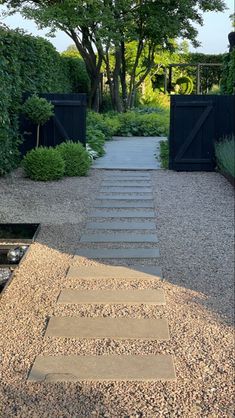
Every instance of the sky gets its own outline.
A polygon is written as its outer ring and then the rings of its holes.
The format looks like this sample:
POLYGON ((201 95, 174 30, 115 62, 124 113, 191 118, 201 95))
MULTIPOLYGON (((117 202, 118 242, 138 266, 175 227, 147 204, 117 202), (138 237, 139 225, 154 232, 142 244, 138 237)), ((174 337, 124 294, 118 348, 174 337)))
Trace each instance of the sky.
MULTIPOLYGON (((199 32, 198 39, 201 43, 200 47, 196 49, 190 46, 190 50, 193 52, 198 52, 210 54, 216 54, 223 53, 228 51, 228 33, 231 32, 232 28, 229 15, 233 13, 235 9, 235 0, 226 0, 227 10, 223 13, 218 13, 212 12, 203 14, 204 22, 203 27, 199 26, 196 26, 199 32)), ((23 19, 20 14, 14 14, 16 15, 4 18, 1 18, 1 21, 11 28, 21 28, 34 35, 45 37, 47 32, 46 30, 38 30, 33 21, 23 19)), ((49 38, 50 41, 56 48, 60 52, 64 51, 72 42, 68 36, 62 32, 58 31, 55 38, 49 38)), ((3 6, 0 6, 0 13, 3 9, 3 6)))

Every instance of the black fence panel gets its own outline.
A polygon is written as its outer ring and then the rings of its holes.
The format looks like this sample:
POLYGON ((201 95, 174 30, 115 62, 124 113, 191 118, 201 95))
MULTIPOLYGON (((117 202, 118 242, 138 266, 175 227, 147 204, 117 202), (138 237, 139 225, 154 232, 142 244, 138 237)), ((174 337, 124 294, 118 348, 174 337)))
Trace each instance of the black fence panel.
POLYGON ((203 95, 186 96, 180 95, 178 96, 171 96, 170 134, 169 139, 170 154, 169 157, 169 168, 178 171, 213 171, 215 167, 214 148, 214 143, 221 138, 235 133, 235 96, 203 95))
MULTIPOLYGON (((53 147, 66 140, 80 141, 85 147, 86 141, 86 94, 61 94, 57 93, 53 94, 49 93, 47 94, 41 94, 38 96, 45 98, 54 105, 54 115, 40 130, 40 145, 43 146, 54 146, 53 147)), ((24 140, 20 147, 21 154, 24 155, 36 145, 36 125, 32 124, 28 119, 21 115, 20 124, 20 131, 24 138, 24 140)), ((24 94, 24 101, 29 97, 29 94, 24 94)))

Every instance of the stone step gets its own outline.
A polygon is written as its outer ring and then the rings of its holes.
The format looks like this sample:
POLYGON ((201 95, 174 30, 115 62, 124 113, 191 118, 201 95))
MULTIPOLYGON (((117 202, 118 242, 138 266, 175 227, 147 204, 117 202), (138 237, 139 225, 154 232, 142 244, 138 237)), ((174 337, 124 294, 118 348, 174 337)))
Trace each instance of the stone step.
POLYGON ((157 236, 154 234, 147 234, 127 233, 123 233, 117 232, 115 233, 103 233, 83 234, 80 239, 80 242, 95 243, 109 243, 107 242, 116 243, 150 243, 157 243, 158 241, 157 236))
POLYGON ((143 195, 141 194, 134 193, 132 194, 101 194, 96 197, 96 200, 123 200, 127 201, 131 200, 146 201, 153 201, 153 197, 152 193, 147 193, 143 195))
POLYGON ((131 222, 125 221, 113 222, 109 221, 111 222, 88 222, 86 226, 87 229, 100 230, 137 230, 135 231, 142 230, 152 230, 154 233, 156 230, 156 226, 154 222, 148 221, 141 222, 137 222, 129 221, 131 222))
POLYGON ((70 289, 63 289, 60 294, 58 300, 58 304, 111 304, 140 305, 144 304, 147 305, 165 305, 165 300, 164 293, 163 289, 146 289, 138 290, 134 289, 114 290, 92 290, 70 289))
POLYGON ((114 249, 106 248, 102 248, 94 249, 89 248, 85 249, 80 249, 76 251, 76 255, 87 258, 96 259, 133 259, 131 258, 138 259, 153 259, 159 257, 159 249, 157 248, 112 248, 114 249))
POLYGON ((143 319, 121 318, 88 318, 66 317, 52 317, 49 321, 45 336, 48 337, 76 338, 83 339, 98 339, 102 338, 119 339, 136 339, 159 340, 169 340, 169 332, 167 319, 143 319))
POLYGON ((127 187, 151 187, 152 183, 149 181, 144 181, 142 182, 138 180, 139 181, 125 181, 118 180, 114 181, 103 181, 101 185, 103 187, 120 187, 120 186, 124 188, 127 187))
POLYGON ((67 279, 106 279, 104 278, 113 279, 123 279, 127 280, 144 279, 144 280, 149 279, 159 279, 162 275, 162 271, 160 267, 148 265, 144 266, 140 265, 122 266, 96 265, 92 265, 90 266, 71 266, 67 274, 67 279))
POLYGON ((155 211, 143 209, 145 210, 138 209, 134 210, 125 209, 117 210, 107 210, 103 209, 99 210, 98 209, 94 211, 90 214, 91 219, 92 218, 134 218, 132 219, 139 218, 155 218, 155 213, 153 212, 155 211))
POLYGON ((152 181, 150 177, 132 177, 129 176, 125 177, 113 177, 103 178, 102 182, 109 182, 107 183, 113 182, 117 182, 117 181, 121 183, 134 182, 140 182, 141 184, 146 182, 150 182, 152 181))
POLYGON ((97 208, 134 208, 132 209, 141 208, 154 208, 154 203, 150 201, 144 201, 132 200, 128 201, 120 200, 110 200, 106 201, 105 199, 103 200, 101 200, 96 203, 96 201, 94 207, 97 208))
POLYGON ((139 172, 135 172, 137 173, 130 171, 132 172, 128 172, 118 173, 115 175, 111 173, 110 174, 106 174, 103 178, 103 180, 115 180, 116 178, 121 179, 128 178, 128 179, 132 178, 134 179, 138 178, 143 179, 151 179, 151 175, 149 173, 139 172))
POLYGON ((100 188, 100 192, 104 192, 108 193, 113 192, 122 192, 128 193, 137 192, 145 194, 146 193, 150 193, 152 192, 152 188, 151 187, 141 186, 135 187, 127 186, 129 187, 117 186, 105 186, 100 188))
POLYGON ((28 380, 32 382, 44 382, 49 383, 53 382, 68 381, 72 382, 81 381, 141 381, 145 382, 166 381, 171 381, 176 379, 175 370, 172 356, 168 355, 128 355, 82 356, 71 355, 67 356, 37 356, 29 375, 28 380))

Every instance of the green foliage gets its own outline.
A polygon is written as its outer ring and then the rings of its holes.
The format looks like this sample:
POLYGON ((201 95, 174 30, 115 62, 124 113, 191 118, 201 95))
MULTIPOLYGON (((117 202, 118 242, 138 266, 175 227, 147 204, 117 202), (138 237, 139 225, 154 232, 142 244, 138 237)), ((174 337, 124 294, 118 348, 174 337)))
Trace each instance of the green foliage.
POLYGON ((92 128, 101 131, 105 136, 105 140, 111 140, 113 135, 115 134, 119 126, 119 122, 117 117, 113 117, 111 118, 107 115, 103 115, 95 112, 89 111, 87 115, 87 126, 88 128, 92 128))
POLYGON ((90 127, 89 129, 88 127, 86 134, 87 142, 94 151, 96 151, 99 157, 103 156, 105 153, 104 147, 105 141, 105 136, 102 131, 95 129, 90 127))
POLYGON ((63 177, 65 169, 65 164, 60 154, 57 150, 53 148, 40 147, 27 153, 22 162, 26 175, 33 180, 40 181, 48 181, 57 180, 63 177))
POLYGON ((169 142, 167 141, 160 141, 160 155, 161 167, 165 169, 168 169, 169 167, 169 142))
POLYGON ((44 98, 41 98, 34 94, 34 95, 30 96, 25 102, 22 107, 22 112, 34 123, 38 125, 42 125, 44 124, 53 116, 54 112, 53 113, 54 106, 48 101, 44 98))
POLYGON ((65 165, 65 175, 70 176, 86 176, 91 165, 91 160, 88 153, 81 143, 77 142, 68 141, 62 143, 56 147, 56 151, 57 150, 64 161, 65 165))
POLYGON ((235 48, 233 51, 229 53, 224 55, 223 66, 223 70, 221 82, 220 86, 221 88, 221 93, 224 94, 233 94, 234 90, 235 74, 235 48))
POLYGON ((19 159, 18 145, 22 139, 19 134, 18 123, 18 115, 20 111, 22 96, 23 92, 32 93, 68 93, 72 92, 75 84, 78 86, 78 80, 73 79, 74 75, 70 67, 50 43, 44 39, 27 35, 22 31, 0 27, 0 176, 18 165, 19 159))
POLYGON ((61 54, 61 59, 63 68, 67 68, 67 73, 70 77, 71 87, 73 93, 89 93, 90 87, 90 80, 88 75, 86 69, 84 62, 79 55, 78 52, 74 52, 72 49, 61 54))
POLYGON ((183 77, 179 77, 176 81, 175 91, 179 94, 188 95, 192 93, 193 89, 193 82, 191 78, 187 76, 181 76, 183 77))
POLYGON ((116 134, 122 136, 167 136, 169 127, 169 114, 167 111, 163 112, 159 112, 143 114, 134 111, 130 111, 123 114, 120 114, 119 119, 121 125, 116 134))
POLYGON ((221 171, 231 175, 234 179, 235 177, 235 139, 234 135, 229 136, 231 137, 227 137, 220 141, 215 144, 215 151, 217 162, 218 167, 221 171))

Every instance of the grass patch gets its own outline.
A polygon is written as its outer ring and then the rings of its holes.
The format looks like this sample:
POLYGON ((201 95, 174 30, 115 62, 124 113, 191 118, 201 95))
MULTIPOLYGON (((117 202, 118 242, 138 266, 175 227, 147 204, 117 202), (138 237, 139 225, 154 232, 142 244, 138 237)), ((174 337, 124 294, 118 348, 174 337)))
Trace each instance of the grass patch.
POLYGON ((160 141, 160 157, 161 167, 165 169, 168 169, 169 167, 169 142, 167 141, 160 141))
POLYGON ((235 139, 234 134, 230 136, 225 138, 215 144, 215 152, 217 163, 219 170, 228 174, 234 178, 235 178, 235 139))

